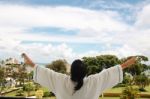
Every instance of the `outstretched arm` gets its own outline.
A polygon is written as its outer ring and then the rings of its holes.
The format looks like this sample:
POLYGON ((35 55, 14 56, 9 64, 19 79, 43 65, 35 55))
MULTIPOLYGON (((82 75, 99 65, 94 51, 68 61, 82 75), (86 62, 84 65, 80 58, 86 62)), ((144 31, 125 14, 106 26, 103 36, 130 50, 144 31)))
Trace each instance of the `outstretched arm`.
POLYGON ((135 63, 137 59, 137 57, 133 57, 127 60, 127 61, 122 64, 121 65, 122 69, 124 69, 129 67, 135 63))
POLYGON ((43 86, 47 88, 54 93, 56 92, 56 86, 62 85, 61 84, 63 80, 64 82, 64 80, 66 76, 66 75, 58 73, 50 69, 46 68, 43 66, 35 65, 35 63, 30 59, 32 58, 30 58, 24 53, 23 52, 22 56, 24 59, 24 63, 31 66, 33 69, 34 67, 34 73, 33 80, 37 83, 38 83, 43 86))
POLYGON ((24 53, 23 52, 21 56, 24 58, 24 63, 28 65, 29 65, 34 68, 35 67, 35 63, 24 53))
POLYGON ((108 88, 110 88, 116 85, 117 84, 122 82, 123 78, 123 69, 127 68, 134 64, 136 61, 136 57, 133 57, 129 59, 125 62, 123 64, 111 67, 112 68, 105 69, 101 72, 97 74, 89 76, 88 78, 90 82, 91 86, 97 86, 98 90, 97 88, 98 92, 102 92, 104 92, 102 91, 108 88))

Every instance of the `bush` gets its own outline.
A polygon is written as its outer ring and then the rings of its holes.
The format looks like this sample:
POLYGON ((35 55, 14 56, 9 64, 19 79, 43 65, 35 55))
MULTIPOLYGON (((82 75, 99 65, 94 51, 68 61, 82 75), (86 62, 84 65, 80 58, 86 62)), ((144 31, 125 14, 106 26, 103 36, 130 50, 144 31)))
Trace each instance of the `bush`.
POLYGON ((50 97, 55 96, 54 93, 46 91, 45 93, 44 91, 44 96, 42 97, 50 97))
POLYGON ((139 94, 139 92, 137 88, 133 88, 132 86, 126 86, 124 90, 122 92, 122 96, 121 94, 120 99, 135 99, 139 98, 138 92, 139 94))
POLYGON ((51 95, 49 96, 55 96, 55 94, 51 92, 50 93, 51 95))
POLYGON ((24 91, 21 89, 20 89, 16 92, 16 96, 24 96, 24 91))
POLYGON ((114 88, 121 87, 125 87, 126 85, 122 83, 119 84, 113 87, 114 88))
POLYGON ((28 83, 23 86, 23 91, 26 91, 27 92, 27 96, 31 96, 34 95, 30 93, 35 90, 35 86, 31 83, 28 83))
POLYGON ((142 92, 148 92, 143 88, 139 88, 139 91, 142 92))
POLYGON ((50 97, 51 95, 51 93, 47 91, 45 93, 44 91, 44 96, 42 97, 50 97))

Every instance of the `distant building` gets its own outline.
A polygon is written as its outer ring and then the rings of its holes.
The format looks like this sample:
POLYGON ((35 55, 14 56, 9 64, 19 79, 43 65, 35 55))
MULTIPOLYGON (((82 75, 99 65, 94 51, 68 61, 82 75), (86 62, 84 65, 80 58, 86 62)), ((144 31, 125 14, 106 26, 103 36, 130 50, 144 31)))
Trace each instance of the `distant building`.
POLYGON ((5 60, 5 64, 19 64, 19 61, 17 59, 13 58, 9 58, 5 60))
POLYGON ((15 87, 16 83, 16 82, 12 77, 8 77, 6 78, 6 82, 5 86, 10 87, 15 87))

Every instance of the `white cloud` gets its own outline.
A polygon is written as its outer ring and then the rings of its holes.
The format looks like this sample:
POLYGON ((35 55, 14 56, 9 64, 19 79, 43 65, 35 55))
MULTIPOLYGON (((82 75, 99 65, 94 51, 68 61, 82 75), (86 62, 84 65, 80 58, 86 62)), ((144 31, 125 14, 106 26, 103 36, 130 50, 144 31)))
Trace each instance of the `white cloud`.
POLYGON ((139 12, 137 18, 137 20, 135 24, 137 27, 142 29, 142 28, 146 29, 144 28, 150 28, 150 19, 149 21, 150 15, 150 4, 147 5, 142 8, 142 11, 139 12))
POLYGON ((83 56, 93 56, 101 54, 114 54, 120 57, 129 56, 127 55, 143 54, 150 57, 150 52, 149 54, 150 46, 150 39, 149 41, 150 33, 150 23, 149 19, 150 15, 149 11, 150 9, 150 5, 145 5, 141 11, 140 9, 137 15, 137 18, 135 18, 135 24, 131 25, 126 24, 122 19, 119 13, 114 11, 90 10, 81 8, 73 7, 62 6, 58 7, 52 7, 48 6, 44 7, 40 6, 32 7, 33 6, 7 5, 6 4, 2 5, 0 3, 0 53, 4 53, 0 55, 1 56, 5 56, 3 55, 10 56, 8 55, 16 56, 23 52, 28 52, 34 60, 39 62, 43 61, 48 62, 49 60, 53 60, 59 58, 65 58, 71 62, 74 58, 80 58, 83 56), (83 53, 78 53, 64 43, 56 46, 49 44, 44 45, 39 43, 35 43, 27 45, 20 43, 23 41, 45 41, 52 42, 50 41, 59 42, 64 42, 87 43, 95 43, 99 44, 99 43, 103 44, 106 50, 101 52, 97 50, 93 51, 94 50, 83 53), (34 27, 56 27, 61 28, 65 30, 80 30, 76 35, 71 35, 67 36, 63 35, 56 35, 34 34, 27 31, 28 29, 32 29, 34 27), (111 45, 112 46, 116 44, 120 45, 120 47, 111 49, 111 45))
POLYGON ((20 44, 22 43, 15 41, 17 42, 13 41, 2 41, 1 39, 0 44, 0 53, 3 53, 0 56, 2 58, 15 57, 19 59, 22 57, 20 57, 21 53, 25 52, 25 53, 29 54, 30 57, 36 62, 47 63, 53 61, 51 60, 61 59, 65 59, 70 62, 71 61, 77 56, 73 51, 71 48, 70 48, 64 43, 61 44, 56 46, 57 45, 47 44, 38 43, 24 44, 20 44))
POLYGON ((116 31, 125 30, 127 26, 127 25, 119 21, 119 16, 116 12, 110 11, 97 11, 85 9, 74 7, 61 6, 59 7, 35 7, 28 6, 10 5, 0 5, 0 26, 4 26, 9 27, 7 26, 25 27, 27 28, 38 27, 46 26, 51 27, 57 27, 67 29, 84 29, 91 28, 95 30, 102 31, 106 31, 104 30, 111 31, 116 31))
POLYGON ((128 25, 120 21, 120 17, 118 13, 114 11, 99 11, 84 9, 82 8, 62 6, 55 7, 47 6, 46 7, 42 6, 33 6, 35 7, 29 6, 17 5, 3 4, 5 5, 0 4, 0 35, 3 36, 7 37, 10 39, 14 39, 24 41, 22 40, 39 41, 46 41, 67 42, 79 42, 88 43, 86 42, 93 43, 100 43, 104 42, 109 39, 111 39, 107 36, 110 35, 106 32, 110 32, 117 33, 120 31, 126 30, 128 26, 128 25), (63 33, 61 36, 55 35, 51 35, 33 34, 27 31, 28 30, 33 28, 36 27, 54 27, 61 28, 67 31, 68 30, 79 30, 79 33, 75 36, 63 36, 63 33), (89 35, 91 36, 87 36, 87 31, 88 31, 90 30, 89 35))

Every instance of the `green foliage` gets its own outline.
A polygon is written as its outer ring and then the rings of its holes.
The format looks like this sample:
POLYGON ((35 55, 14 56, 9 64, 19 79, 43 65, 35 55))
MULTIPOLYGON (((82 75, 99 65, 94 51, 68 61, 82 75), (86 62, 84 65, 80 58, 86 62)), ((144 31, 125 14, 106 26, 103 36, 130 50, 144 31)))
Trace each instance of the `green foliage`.
POLYGON ((0 96, 2 92, 5 87, 5 81, 6 83, 5 76, 5 69, 2 67, 0 67, 0 96))
MULTIPOLYGON (((149 68, 146 64, 141 63, 141 61, 148 61, 148 58, 145 56, 141 56, 137 55, 138 59, 136 63, 129 68, 127 68, 123 71, 125 72, 129 72, 128 73, 132 74, 132 76, 137 75, 139 75, 143 72, 149 68)), ((131 58, 131 56, 126 58, 121 59, 121 63, 125 62, 127 59, 131 58)))
POLYGON ((41 87, 41 85, 37 83, 35 83, 35 91, 40 89, 41 87))
POLYGON ((58 60, 54 61, 50 64, 46 65, 46 67, 51 69, 57 72, 64 73, 66 73, 67 69, 66 64, 67 66, 67 61, 65 60, 58 60))
POLYGON ((138 85, 140 90, 142 91, 143 89, 143 92, 146 85, 147 87, 150 83, 150 82, 149 78, 144 74, 139 75, 135 76, 135 84, 138 85))
POLYGON ((42 97, 50 97, 51 95, 51 93, 47 91, 45 93, 44 91, 44 96, 42 97))
POLYGON ((128 85, 130 85, 131 84, 133 80, 130 75, 125 75, 122 83, 128 85))
POLYGON ((139 91, 142 92, 148 92, 143 88, 139 88, 139 91))
POLYGON ((16 91, 16 96, 24 96, 24 91, 22 89, 18 89, 20 90, 16 91))
POLYGON ((32 90, 33 92, 35 89, 35 85, 34 87, 33 83, 29 82, 23 86, 23 91, 26 91, 28 94, 28 96, 32 95, 30 94, 32 90))
MULTIPOLYGON (((131 81, 129 77, 125 76, 124 77, 123 83, 128 85, 135 84, 133 85, 138 85, 139 86, 139 90, 141 91, 145 91, 144 87, 150 84, 150 82, 148 76, 145 75, 144 72, 145 71, 149 68, 146 64, 141 63, 141 61, 148 61, 148 58, 145 56, 138 56, 138 59, 136 63, 129 68, 127 68, 123 71, 125 75, 125 72, 130 73, 133 77, 133 78, 131 81)), ((129 57, 121 59, 121 63, 122 63, 131 57, 129 57)))
POLYGON ((26 91, 33 91, 35 89, 35 85, 34 87, 33 83, 29 82, 23 86, 23 90, 26 91))
POLYGON ((122 92, 122 96, 121 94, 120 99, 137 99, 139 97, 138 92, 139 94, 138 88, 134 88, 131 86, 126 86, 124 90, 122 92))
POLYGON ((28 78, 28 74, 25 66, 23 65, 18 67, 19 70, 18 74, 18 78, 17 76, 19 83, 20 81, 20 86, 24 85, 25 80, 29 79, 28 78))
POLYGON ((113 55, 99 55, 101 56, 91 57, 83 57, 83 61, 86 65, 87 67, 88 75, 94 74, 99 72, 103 70, 105 68, 109 68, 120 63, 119 58, 118 60, 117 56, 113 55))
POLYGON ((33 79, 33 71, 31 71, 31 72, 27 74, 29 82, 30 81, 33 79))

